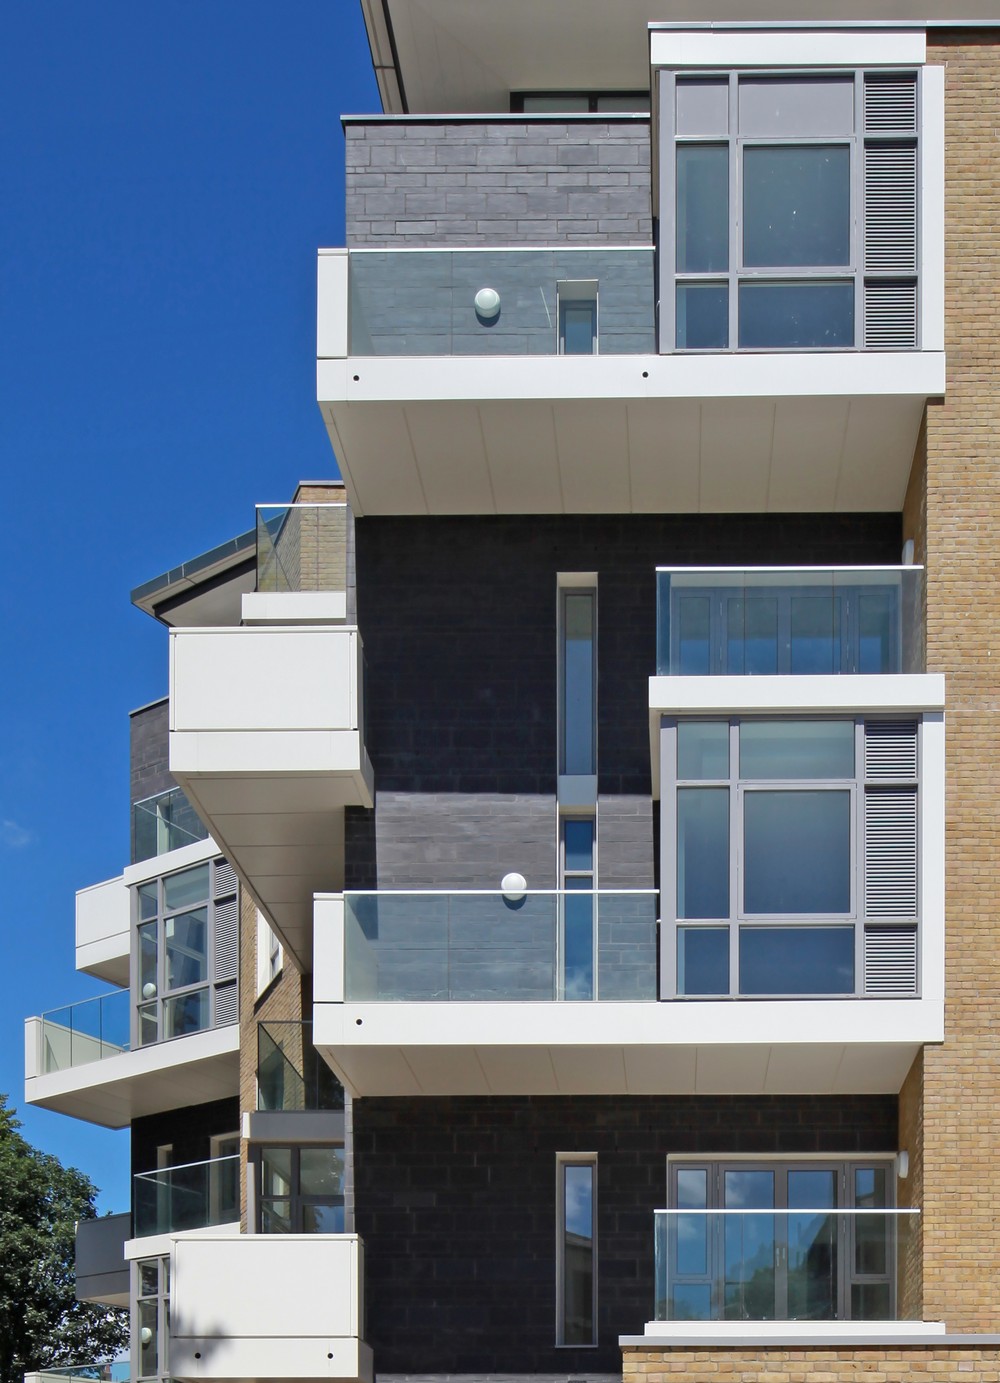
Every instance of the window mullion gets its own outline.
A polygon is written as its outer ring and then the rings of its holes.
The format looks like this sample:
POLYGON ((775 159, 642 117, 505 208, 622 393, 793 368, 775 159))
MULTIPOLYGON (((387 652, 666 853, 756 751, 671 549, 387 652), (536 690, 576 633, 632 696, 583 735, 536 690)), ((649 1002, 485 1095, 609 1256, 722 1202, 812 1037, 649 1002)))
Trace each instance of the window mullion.
POLYGON ((732 71, 729 80, 729 175, 730 225, 728 277, 729 321, 729 336, 728 347, 730 351, 739 349, 738 285, 739 281, 739 268, 742 258, 740 244, 741 240, 742 210, 740 202, 741 188, 740 166, 741 150, 738 135, 738 73, 732 71))
POLYGON ((730 885, 729 924, 730 994, 738 996, 740 992, 739 973, 739 926, 743 862, 743 844, 742 817, 739 786, 739 720, 730 721, 729 734, 730 766, 729 789, 730 829, 730 885))

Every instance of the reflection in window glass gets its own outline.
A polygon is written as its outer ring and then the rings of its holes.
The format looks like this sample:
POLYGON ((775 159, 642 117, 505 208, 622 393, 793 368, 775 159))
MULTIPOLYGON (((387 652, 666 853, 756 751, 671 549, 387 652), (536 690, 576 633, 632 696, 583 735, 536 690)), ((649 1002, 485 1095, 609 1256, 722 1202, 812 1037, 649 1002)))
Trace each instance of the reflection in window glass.
POLYGON ((885 591, 859 595, 858 600, 858 673, 878 673, 893 672, 896 666, 894 631, 896 625, 895 602, 892 592, 885 591))
POLYGON ((851 927, 740 927, 740 994, 848 994, 854 992, 854 933, 851 927))
POLYGON ((677 603, 678 670, 681 675, 692 676, 707 675, 710 671, 711 635, 711 609, 710 598, 706 596, 680 597, 677 603))
POLYGON ((835 915, 851 912, 851 794, 847 791, 764 791, 747 792, 744 796, 744 913, 764 915, 796 914, 835 915))
POLYGON ((178 989, 207 980, 208 961, 207 952, 207 934, 208 920, 206 907, 167 919, 164 924, 165 946, 166 984, 168 989, 178 989))
POLYGON ((561 1343, 567 1345, 590 1345, 594 1343, 594 1165, 590 1163, 565 1163, 561 1165, 562 1177, 562 1320, 561 1343))
POLYGON ((745 779, 830 779, 853 778, 855 768, 855 729, 852 721, 745 721, 740 728, 740 776, 745 779))
POLYGON ((573 355, 590 355, 594 353, 597 339, 596 326, 596 301, 569 301, 560 304, 560 348, 562 354, 573 355))
POLYGON ((567 871, 580 871, 592 874, 594 866, 594 820, 587 818, 568 818, 563 822, 564 844, 564 866, 567 871))
POLYGON ((841 663, 840 642, 840 603, 831 596, 792 596, 790 603, 791 660, 790 669, 793 674, 831 674, 839 669, 841 663))
POLYGON ((206 899, 209 894, 209 867, 207 863, 175 874, 166 876, 163 880, 164 904, 167 911, 177 910, 206 899))
POLYGON ((729 962, 729 928, 716 928, 680 927, 678 931, 678 970, 677 989, 679 994, 690 996, 728 994, 730 989, 729 962))
POLYGON ((677 151, 677 268, 679 272, 706 273, 727 271, 729 260, 729 154, 727 145, 694 144, 678 146, 677 151))
POLYGON ((580 591, 568 590, 563 594, 563 773, 570 775, 589 775, 595 773, 595 615, 596 593, 591 590, 580 591))
POLYGON ((679 349, 698 350, 719 350, 729 348, 729 296, 727 284, 682 282, 676 286, 676 344, 679 349))
POLYGON ((855 340, 855 294, 853 282, 771 282, 753 280, 740 282, 738 293, 739 317, 739 344, 741 348, 764 350, 802 348, 851 348, 855 340))
POLYGON ((720 779, 729 779, 729 722, 683 721, 678 724, 677 733, 678 775, 679 780, 720 779))
POLYGON ((724 919, 730 915, 729 878, 729 789, 724 788, 682 788, 677 792, 677 916, 686 919, 724 919))
POLYGON ((727 672, 732 675, 768 675, 778 673, 778 606, 776 598, 745 597, 729 599, 727 603, 727 672))
POLYGON ((209 994, 207 988, 165 999, 163 1005, 164 1039, 169 1039, 204 1030, 209 1026, 209 994))
POLYGON ((593 972, 594 944, 594 907, 593 880, 568 878, 565 881, 566 892, 563 898, 563 933, 564 953, 563 976, 564 997, 568 1000, 591 1000, 594 996, 593 972), (587 890, 578 892, 575 897, 573 890, 587 890))
POLYGON ((850 151, 848 146, 760 145, 743 148, 743 262, 747 267, 762 268, 849 266, 850 262, 850 151))

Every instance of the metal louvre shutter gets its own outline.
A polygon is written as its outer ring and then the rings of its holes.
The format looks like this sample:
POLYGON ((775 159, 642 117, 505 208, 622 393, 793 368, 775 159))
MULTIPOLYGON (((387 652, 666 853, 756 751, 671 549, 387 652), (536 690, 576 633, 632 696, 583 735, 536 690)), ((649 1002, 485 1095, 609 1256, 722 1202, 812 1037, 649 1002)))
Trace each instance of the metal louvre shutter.
POLYGON ((917 918, 917 797, 915 788, 866 788, 864 805, 865 835, 865 917, 875 919, 917 918))
POLYGON ((216 905, 214 911, 214 953, 216 982, 235 980, 238 972, 239 942, 238 908, 236 898, 216 905))
POLYGON ((864 994, 869 995, 914 995, 918 993, 917 976, 917 933, 915 927, 876 927, 864 929, 864 994))
POLYGON ((214 888, 214 896, 219 897, 236 892, 238 884, 237 876, 231 865, 225 860, 218 860, 215 867, 214 888))
POLYGON ((215 1026, 221 1026, 232 1024, 238 1022, 238 985, 233 981, 217 987, 215 995, 215 1026))
POLYGON ((867 142, 864 149, 865 269, 869 274, 902 273, 916 274, 917 266, 917 152, 914 142, 867 142))
POLYGON ((917 91, 915 74, 869 73, 864 78, 864 127, 866 132, 917 132, 917 91))
POLYGON ((865 316, 864 343, 867 348, 893 350, 914 348, 917 344, 917 284, 890 280, 864 283, 864 312, 865 316))
POLYGON ((897 782, 901 780, 917 780, 917 756, 918 724, 914 721, 890 721, 872 720, 865 723, 865 781, 870 782, 897 782))

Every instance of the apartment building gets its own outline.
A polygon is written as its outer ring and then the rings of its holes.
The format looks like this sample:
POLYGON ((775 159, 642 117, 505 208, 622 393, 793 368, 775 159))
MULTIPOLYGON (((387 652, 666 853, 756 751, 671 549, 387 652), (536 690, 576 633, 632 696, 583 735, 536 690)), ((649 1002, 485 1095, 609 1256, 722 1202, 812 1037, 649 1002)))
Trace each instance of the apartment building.
POLYGON ((318 252, 317 398, 344 482, 303 482, 289 504, 259 506, 252 530, 138 588, 132 600, 169 628, 169 696, 132 714, 133 858, 118 878, 77 895, 77 965, 118 987, 108 999, 27 1020, 27 1100, 131 1130, 135 1193, 129 1222, 81 1227, 79 1292, 131 1305, 134 1380, 627 1377, 995 1378, 1000 1370, 998 1099, 995 635, 995 274, 1000 197, 1000 6, 878 3, 688 2, 362 0, 384 112, 346 116, 347 246, 318 252))

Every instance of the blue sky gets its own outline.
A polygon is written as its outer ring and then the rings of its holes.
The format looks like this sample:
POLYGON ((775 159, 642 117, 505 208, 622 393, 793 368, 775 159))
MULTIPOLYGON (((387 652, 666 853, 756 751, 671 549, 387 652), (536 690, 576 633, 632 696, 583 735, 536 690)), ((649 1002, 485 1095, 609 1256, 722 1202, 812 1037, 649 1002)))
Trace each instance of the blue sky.
POLYGON ((315 248, 343 243, 343 145, 339 114, 380 109, 357 0, 151 0, 10 0, 4 10, 0 68, 0 459, 3 470, 0 730, 0 910, 7 959, 0 976, 0 1091, 10 1094, 32 1143, 87 1171, 102 1189, 101 1209, 128 1208, 128 1137, 23 1106, 23 1018, 108 988, 74 971, 74 892, 122 871, 128 852, 128 711, 166 692, 166 632, 128 603, 133 586, 253 525, 253 503, 289 498, 297 480, 337 474, 314 396, 315 248))

